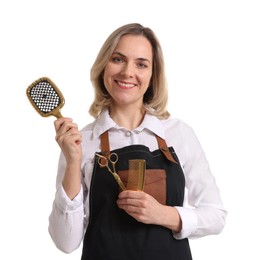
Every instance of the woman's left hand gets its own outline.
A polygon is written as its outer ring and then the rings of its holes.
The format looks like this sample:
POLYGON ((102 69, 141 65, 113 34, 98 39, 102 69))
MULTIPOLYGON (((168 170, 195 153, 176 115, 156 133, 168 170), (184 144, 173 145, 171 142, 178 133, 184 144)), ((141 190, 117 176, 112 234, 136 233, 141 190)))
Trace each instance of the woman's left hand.
POLYGON ((182 224, 179 214, 176 208, 168 206, 161 204, 154 198, 150 195, 142 191, 125 190, 120 193, 117 202, 118 207, 134 218, 138 221, 147 224, 151 224, 160 225, 168 228, 176 232, 180 232, 182 224))
POLYGON ((127 213, 138 221, 147 224, 156 224, 159 217, 159 214, 163 205, 161 204, 155 199, 150 195, 142 191, 137 191, 127 190, 120 193, 117 202, 118 207, 122 209, 127 212, 127 213))

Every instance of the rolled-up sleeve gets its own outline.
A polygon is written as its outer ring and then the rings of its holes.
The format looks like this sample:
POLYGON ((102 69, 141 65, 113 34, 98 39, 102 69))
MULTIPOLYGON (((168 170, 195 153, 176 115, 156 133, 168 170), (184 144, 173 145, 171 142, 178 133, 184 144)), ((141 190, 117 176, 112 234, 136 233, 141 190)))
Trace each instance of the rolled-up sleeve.
POLYGON ((49 217, 49 227, 48 227, 51 237, 57 248, 66 253, 70 253, 78 248, 83 238, 84 232, 84 189, 82 184, 79 192, 76 197, 72 200, 68 197, 62 185, 63 176, 65 171, 66 163, 65 159, 62 153, 61 153, 58 166, 58 173, 56 181, 56 191, 51 213, 49 217))
POLYGON ((57 248, 66 253, 70 253, 78 248, 83 238, 84 222, 83 197, 82 184, 81 189, 78 195, 71 201, 66 194, 62 186, 59 187, 56 192, 55 199, 53 203, 52 211, 49 217, 49 232, 57 248))

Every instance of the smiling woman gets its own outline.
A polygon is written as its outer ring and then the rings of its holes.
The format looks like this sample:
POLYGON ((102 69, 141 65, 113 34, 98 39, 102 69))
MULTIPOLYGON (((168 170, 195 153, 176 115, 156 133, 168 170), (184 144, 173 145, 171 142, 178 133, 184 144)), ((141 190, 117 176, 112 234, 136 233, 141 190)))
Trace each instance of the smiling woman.
POLYGON ((56 195, 49 221, 49 230, 53 240, 58 248, 65 252, 73 252, 83 240, 82 260, 98 259, 143 260, 167 259, 172 260, 192 260, 188 238, 200 237, 221 232, 225 224, 226 212, 203 150, 192 129, 181 120, 172 118, 166 108, 167 100, 167 88, 165 79, 163 55, 159 42, 152 30, 139 24, 127 24, 114 31, 103 45, 91 70, 91 79, 95 89, 95 99, 91 107, 90 112, 96 120, 79 131, 77 125, 69 118, 61 118, 55 121, 56 139, 62 151, 59 163, 56 195), (144 190, 132 190, 129 181, 135 169, 130 167, 135 160, 144 161, 146 166, 143 170, 144 190), (105 159, 106 167, 102 167, 101 158, 105 159), (126 185, 120 189, 118 182, 126 185), (107 162, 112 160, 112 168, 107 162))
MULTIPOLYGON (((137 107, 139 111, 143 110, 143 97, 149 86, 152 75, 152 63, 153 57, 151 44, 145 37, 141 36, 126 35, 121 38, 104 70, 103 77, 104 85, 113 102, 110 108, 110 114, 112 118, 115 117, 113 113, 118 111, 117 107, 123 107, 126 111, 126 116, 129 109, 131 109, 131 115, 136 116, 134 112, 137 107)), ((133 129, 139 123, 135 123, 135 125, 128 126, 129 129, 133 129)))
POLYGON ((165 78, 164 60, 162 50, 158 40, 153 31, 149 28, 141 28, 136 24, 129 24, 129 26, 123 26, 114 31, 107 39, 103 45, 91 69, 91 80, 95 89, 95 99, 90 108, 90 114, 95 117, 98 117, 103 108, 110 105, 113 101, 110 95, 107 91, 103 79, 104 72, 107 66, 112 61, 114 63, 125 63, 125 68, 130 70, 130 64, 132 58, 133 60, 133 67, 136 66, 139 72, 140 66, 142 71, 150 71, 151 75, 150 82, 148 82, 148 87, 143 98, 144 107, 148 111, 162 118, 166 118, 170 115, 166 109, 168 97, 167 84, 165 78), (122 53, 119 49, 122 43, 126 49, 126 52, 129 52, 131 57, 128 57, 126 53, 122 53), (131 45, 122 39, 128 38, 132 38, 135 45, 131 45), (129 65, 127 68, 127 63, 129 61, 129 65), (145 45, 141 44, 143 41, 145 45))

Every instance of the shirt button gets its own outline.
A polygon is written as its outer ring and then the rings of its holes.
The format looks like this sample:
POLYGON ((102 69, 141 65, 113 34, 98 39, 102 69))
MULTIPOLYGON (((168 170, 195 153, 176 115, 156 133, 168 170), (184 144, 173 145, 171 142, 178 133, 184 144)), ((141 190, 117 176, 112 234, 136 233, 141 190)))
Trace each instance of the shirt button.
POLYGON ((131 132, 127 131, 129 132, 126 132, 126 136, 129 137, 131 136, 131 132))

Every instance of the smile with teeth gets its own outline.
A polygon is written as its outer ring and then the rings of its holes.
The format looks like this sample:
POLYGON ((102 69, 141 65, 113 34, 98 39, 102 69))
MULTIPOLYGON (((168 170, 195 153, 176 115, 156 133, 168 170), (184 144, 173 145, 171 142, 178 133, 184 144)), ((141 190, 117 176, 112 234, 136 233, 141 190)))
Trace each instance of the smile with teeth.
POLYGON ((127 83, 122 82, 118 81, 115 82, 122 88, 129 89, 130 89, 136 86, 137 86, 137 84, 127 83))

